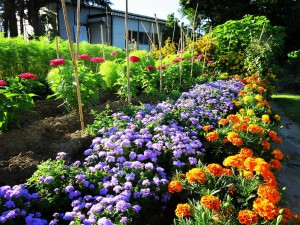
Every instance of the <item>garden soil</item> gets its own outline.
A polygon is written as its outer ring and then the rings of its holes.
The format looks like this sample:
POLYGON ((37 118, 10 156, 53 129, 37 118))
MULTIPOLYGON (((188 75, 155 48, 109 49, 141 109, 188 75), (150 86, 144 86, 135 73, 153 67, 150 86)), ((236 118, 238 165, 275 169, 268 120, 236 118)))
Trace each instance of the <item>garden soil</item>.
MULTIPOLYGON (((92 138, 88 136, 82 137, 79 116, 76 111, 66 113, 63 107, 58 107, 59 103, 55 100, 48 99, 46 100, 40 100, 36 101, 34 111, 24 114, 19 127, 10 126, 8 131, 0 135, 0 186, 5 185, 13 185, 23 183, 30 177, 37 168, 37 165, 46 160, 55 158, 57 153, 62 151, 68 153, 70 161, 76 159, 80 159, 84 150, 88 148, 91 143, 92 138)), ((275 103, 270 101, 273 110, 281 115, 281 122, 283 126, 277 131, 279 136, 284 139, 281 149, 285 156, 282 169, 276 174, 280 188, 286 190, 281 192, 283 193, 283 200, 287 202, 287 206, 294 212, 300 215, 300 125, 292 121, 282 113, 275 103)), ((125 102, 108 101, 96 108, 98 112, 103 111, 108 103, 112 109, 116 109, 125 102)), ((90 123, 94 120, 89 112, 85 112, 85 124, 90 123)))

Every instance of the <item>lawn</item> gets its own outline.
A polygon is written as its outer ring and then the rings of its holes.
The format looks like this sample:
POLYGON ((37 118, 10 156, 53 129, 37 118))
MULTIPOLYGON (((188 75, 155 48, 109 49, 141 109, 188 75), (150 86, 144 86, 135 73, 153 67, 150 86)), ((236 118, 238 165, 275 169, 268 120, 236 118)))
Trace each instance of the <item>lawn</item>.
POLYGON ((289 118, 298 123, 300 123, 300 95, 294 94, 274 94, 273 93, 272 98, 277 105, 282 109, 284 115, 288 116, 289 118))

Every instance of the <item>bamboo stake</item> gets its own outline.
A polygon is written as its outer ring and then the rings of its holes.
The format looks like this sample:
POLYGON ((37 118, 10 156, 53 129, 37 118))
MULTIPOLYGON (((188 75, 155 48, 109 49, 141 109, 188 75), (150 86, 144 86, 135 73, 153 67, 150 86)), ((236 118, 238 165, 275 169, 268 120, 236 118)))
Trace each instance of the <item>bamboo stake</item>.
POLYGON ((56 43, 56 51, 57 59, 59 59, 59 53, 58 40, 58 36, 55 37, 56 43))
POLYGON ((80 0, 77 0, 77 18, 76 22, 77 20, 76 29, 76 53, 75 58, 77 59, 78 54, 79 50, 79 46, 80 30, 80 0))
POLYGON ((107 35, 107 41, 106 41, 109 46, 110 46, 110 28, 108 19, 108 15, 107 6, 106 9, 106 21, 107 35))
POLYGON ((102 54, 103 58, 105 58, 105 54, 104 43, 104 39, 103 26, 104 25, 100 24, 101 37, 102 47, 102 54))
POLYGON ((159 54, 160 70, 160 93, 162 93, 163 84, 162 77, 162 57, 161 42, 160 34, 159 30, 158 21, 156 15, 157 14, 154 14, 155 16, 156 25, 158 38, 159 50, 159 54))
MULTIPOLYGON (((207 49, 209 42, 208 44, 209 40, 211 34, 212 36, 212 27, 210 27, 208 38, 205 49, 204 60, 203 59, 202 73, 203 74, 204 69, 205 65, 207 50, 207 49)), ((212 40, 212 37, 211 38, 212 40)))
POLYGON ((82 133, 83 133, 85 128, 84 123, 83 113, 82 108, 81 97, 79 81, 78 77, 78 73, 75 56, 73 49, 73 45, 72 42, 70 29, 68 20, 66 7, 65 2, 65 0, 61 0, 62 4, 63 11, 65 24, 67 32, 69 45, 71 55, 72 63, 74 69, 76 84, 77 95, 78 101, 79 114, 80 118, 82 133))
POLYGON ((173 29, 172 40, 172 44, 174 42, 175 30, 176 26, 175 25, 176 21, 174 17, 174 24, 173 29))
POLYGON ((195 33, 195 23, 198 6, 198 2, 197 4, 194 16, 193 25, 193 32, 192 36, 193 34, 192 45, 192 59, 193 59, 191 63, 191 69, 190 78, 192 78, 193 72, 194 56, 194 49, 195 35, 196 31, 195 33))
POLYGON ((127 88, 128 100, 128 104, 131 104, 130 87, 130 72, 129 55, 129 42, 128 25, 128 0, 126 0, 126 4, 125 19, 125 30, 126 46, 126 56, 127 72, 127 88))
POLYGON ((262 37, 262 36, 264 32, 265 23, 264 22, 263 27, 259 38, 258 45, 259 47, 262 37))
POLYGON ((184 47, 183 42, 184 44, 183 30, 181 25, 180 24, 180 29, 181 41, 180 56, 180 72, 179 70, 180 74, 180 78, 179 82, 181 86, 182 84, 182 52, 184 51, 184 47))
POLYGON ((153 44, 153 43, 150 36, 149 35, 143 24, 143 22, 141 22, 141 23, 146 34, 151 44, 153 44))

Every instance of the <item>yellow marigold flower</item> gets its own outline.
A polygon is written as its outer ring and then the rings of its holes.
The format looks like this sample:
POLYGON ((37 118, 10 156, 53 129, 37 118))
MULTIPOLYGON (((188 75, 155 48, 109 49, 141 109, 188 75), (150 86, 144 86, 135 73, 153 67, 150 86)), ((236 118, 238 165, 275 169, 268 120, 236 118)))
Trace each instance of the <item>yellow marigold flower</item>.
POLYGON ((238 107, 242 105, 243 104, 239 101, 236 101, 235 104, 236 107, 238 107))
POLYGON ((175 181, 171 181, 168 185, 168 190, 170 193, 181 192, 183 186, 181 182, 177 180, 173 180, 175 181))
POLYGON ((271 159, 270 162, 270 167, 274 169, 279 170, 282 168, 282 164, 276 159, 271 159))
POLYGON ((278 149, 274 149, 272 152, 272 155, 274 155, 274 159, 282 160, 283 159, 283 155, 282 151, 278 149))
POLYGON ((253 109, 247 109, 247 115, 250 116, 254 115, 254 113, 253 109))
POLYGON ((228 156, 228 157, 224 159, 223 164, 226 167, 235 167, 239 169, 243 169, 244 167, 244 160, 243 156, 239 155, 241 154, 235 154, 237 155, 228 156))
POLYGON ((228 132, 227 137, 227 139, 231 142, 232 142, 234 138, 238 138, 239 137, 238 133, 234 132, 228 132))
POLYGON ((205 171, 213 175, 214 176, 221 176, 223 173, 223 167, 221 165, 214 163, 207 165, 205 171))
POLYGON ((246 179, 251 180, 254 176, 253 172, 246 170, 244 170, 243 173, 243 175, 246 179))
POLYGON ((238 215, 238 219, 241 224, 251 225, 252 224, 256 224, 258 221, 258 217, 256 213, 250 210, 244 210, 240 211, 238 215))
POLYGON ((255 99, 260 102, 260 100, 261 102, 263 98, 262 95, 257 94, 256 96, 255 94, 255 99))
POLYGON ((245 158, 252 157, 253 153, 253 151, 249 148, 245 147, 240 150, 240 155, 244 157, 245 158))
POLYGON ((253 204, 253 208, 256 213, 260 216, 264 218, 264 220, 274 220, 279 214, 279 209, 271 202, 268 199, 258 198, 254 200, 253 204))
POLYGON ((281 117, 280 116, 276 114, 275 117, 274 115, 275 120, 280 121, 281 117))
POLYGON ((243 108, 239 109, 239 113, 243 114, 245 110, 246 109, 243 108))
POLYGON ((218 197, 213 196, 209 195, 204 195, 206 196, 202 196, 200 202, 203 205, 208 209, 210 210, 211 209, 215 211, 217 211, 219 208, 221 204, 221 202, 218 197))
POLYGON ((229 120, 227 119, 223 119, 219 120, 218 124, 221 125, 225 125, 229 123, 229 120))
POLYGON ((278 203, 281 197, 280 194, 275 186, 267 184, 260 185, 257 191, 258 196, 262 198, 267 199, 274 204, 278 203))
POLYGON ((260 102, 259 101, 256 105, 257 108, 260 108, 264 106, 265 105, 260 102))
POLYGON ((249 101, 250 101, 251 97, 247 95, 245 96, 244 96, 243 100, 246 105, 249 101))
POLYGON ((236 146, 242 146, 243 144, 243 142, 241 138, 233 138, 232 140, 232 144, 236 146))
POLYGON ((268 141, 264 140, 262 142, 262 147, 265 149, 269 150, 270 148, 270 143, 268 141))
POLYGON ((270 123, 270 120, 269 115, 265 114, 263 115, 262 116, 262 121, 266 123, 270 123))
POLYGON ((207 132, 206 139, 210 142, 212 142, 218 139, 218 134, 215 132, 209 132, 208 134, 207 132))
POLYGON ((179 218, 184 217, 188 217, 192 214, 191 213, 190 207, 188 203, 184 203, 186 204, 178 204, 175 210, 175 215, 179 218))
POLYGON ((190 170, 186 173, 186 177, 189 183, 194 183, 196 181, 200 183, 201 184, 202 184, 206 181, 206 177, 204 171, 199 168, 194 168, 190 170))

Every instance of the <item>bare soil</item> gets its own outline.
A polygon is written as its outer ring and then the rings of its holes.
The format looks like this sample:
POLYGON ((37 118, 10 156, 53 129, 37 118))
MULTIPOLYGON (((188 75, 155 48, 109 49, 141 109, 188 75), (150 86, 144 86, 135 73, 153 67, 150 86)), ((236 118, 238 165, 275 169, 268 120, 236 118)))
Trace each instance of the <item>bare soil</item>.
MULTIPOLYGON (((83 136, 81 133, 81 125, 79 115, 76 111, 66 112, 64 107, 58 107, 60 102, 53 99, 47 99, 45 100, 36 100, 34 109, 31 112, 24 114, 19 127, 12 125, 8 126, 8 130, 0 135, 0 186, 5 185, 12 185, 24 183, 33 173, 37 168, 38 164, 49 159, 55 159, 58 152, 66 152, 71 160, 82 156, 82 152, 90 146, 92 139, 90 136, 83 136)), ((114 102, 106 101, 97 107, 97 112, 105 109, 107 103, 111 108, 118 107, 121 103, 116 101, 114 102)), ((84 116, 85 124, 92 123, 93 118, 89 111, 85 111, 84 116)))

